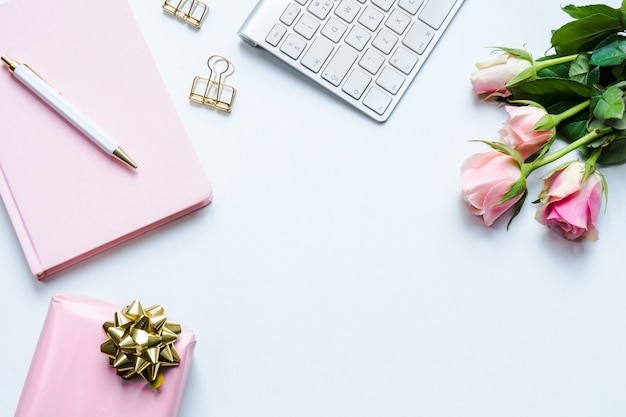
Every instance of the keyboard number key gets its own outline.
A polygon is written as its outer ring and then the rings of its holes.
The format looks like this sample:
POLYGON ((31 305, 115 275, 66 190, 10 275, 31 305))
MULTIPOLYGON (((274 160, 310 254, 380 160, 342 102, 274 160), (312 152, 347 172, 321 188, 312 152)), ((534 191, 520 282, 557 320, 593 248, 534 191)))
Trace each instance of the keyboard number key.
POLYGON ((280 41, 286 33, 286 29, 282 26, 276 23, 266 38, 266 42, 273 46, 277 46, 280 41))
POLYGON ((290 3, 284 11, 280 18, 280 21, 286 25, 289 26, 294 22, 300 11, 300 7, 293 3, 290 3))
POLYGON ((372 110, 380 115, 384 113, 391 102, 392 98, 384 92, 378 88, 372 87, 366 95, 363 100, 363 104, 372 110))
POLYGON ((289 34, 285 41, 283 43, 280 48, 281 51, 293 59, 298 59, 298 58, 306 47, 306 42, 297 36, 293 34, 289 34))
POLYGON ((333 4, 330 0, 313 0, 307 9, 308 11, 320 19, 324 20, 330 12, 332 8, 333 4))
POLYGON ((400 74, 392 69, 388 67, 383 69, 380 75, 376 81, 376 83, 390 93, 395 95, 399 90, 405 81, 405 77, 400 74))
POLYGON ((301 62, 301 64, 315 73, 317 73, 333 51, 333 45, 329 42, 321 38, 316 38, 313 42, 310 48, 308 49, 301 62))
POLYGON ((334 86, 338 86, 344 78, 351 67, 357 58, 357 54, 348 47, 341 45, 337 52, 333 57, 322 73, 322 78, 323 78, 334 86))
POLYGON ((361 70, 357 68, 350 75, 347 79, 342 88, 343 91, 355 99, 359 100, 370 83, 372 78, 367 74, 361 70))

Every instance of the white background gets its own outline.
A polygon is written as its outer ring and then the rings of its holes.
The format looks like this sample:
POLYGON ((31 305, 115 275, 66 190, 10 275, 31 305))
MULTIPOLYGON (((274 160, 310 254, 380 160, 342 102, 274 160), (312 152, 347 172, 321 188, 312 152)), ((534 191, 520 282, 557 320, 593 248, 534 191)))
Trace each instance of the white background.
POLYGON ((595 243, 567 242, 534 220, 540 175, 531 176, 529 199, 507 232, 505 220, 488 229, 468 211, 460 195, 459 166, 470 154, 488 150, 474 139, 496 140, 506 116, 503 109, 475 100, 468 80, 476 62, 489 58, 492 46, 525 47, 537 57, 548 51, 550 32, 569 20, 557 0, 467 0, 392 117, 384 124, 375 123, 301 79, 261 51, 241 42, 236 33, 257 0, 206 1, 212 9, 201 30, 195 31, 162 11, 159 0, 132 0, 132 6, 155 59, 215 191, 214 202, 206 208, 38 282, 29 271, 4 207, 0 205, 0 273, 1 277, 0 416, 14 413, 51 296, 61 293, 89 295, 122 305, 139 298, 145 305, 163 304, 170 319, 195 330, 198 342, 180 417, 441 416, 623 416, 626 412, 626 317, 623 237, 626 233, 626 167, 603 168, 609 184, 609 204, 599 220, 600 240, 595 243), (226 55, 237 66, 229 81, 238 91, 232 114, 226 115, 190 104, 187 97, 194 75, 206 75, 205 59, 214 54, 226 55))

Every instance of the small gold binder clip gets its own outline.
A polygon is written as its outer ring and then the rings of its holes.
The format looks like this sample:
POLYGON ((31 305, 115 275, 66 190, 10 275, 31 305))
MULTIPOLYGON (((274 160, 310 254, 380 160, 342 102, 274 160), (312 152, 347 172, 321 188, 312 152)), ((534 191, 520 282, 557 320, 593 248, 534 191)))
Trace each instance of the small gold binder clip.
POLYGON ((213 55, 206 61, 210 71, 208 78, 198 77, 194 78, 189 98, 192 102, 214 108, 223 112, 230 112, 232 104, 236 95, 236 91, 234 87, 224 84, 224 80, 234 72, 234 66, 230 61, 223 57, 218 55, 213 55))
POLYGON ((206 4, 196 0, 165 0, 162 7, 168 13, 182 20, 197 29, 199 29, 204 19, 208 13, 209 8, 206 4))

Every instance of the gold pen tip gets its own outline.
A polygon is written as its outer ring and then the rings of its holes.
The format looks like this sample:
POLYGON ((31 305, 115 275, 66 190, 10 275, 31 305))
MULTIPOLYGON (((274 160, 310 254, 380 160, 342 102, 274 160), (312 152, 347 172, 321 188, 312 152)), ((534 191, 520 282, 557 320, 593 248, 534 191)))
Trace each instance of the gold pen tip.
POLYGON ((0 58, 8 67, 12 72, 16 69, 15 68, 20 64, 18 62, 12 59, 8 56, 6 55, 2 55, 0 58))
POLYGON ((136 169, 139 167, 121 147, 117 147, 114 151, 112 155, 117 159, 119 160, 130 167, 136 169))

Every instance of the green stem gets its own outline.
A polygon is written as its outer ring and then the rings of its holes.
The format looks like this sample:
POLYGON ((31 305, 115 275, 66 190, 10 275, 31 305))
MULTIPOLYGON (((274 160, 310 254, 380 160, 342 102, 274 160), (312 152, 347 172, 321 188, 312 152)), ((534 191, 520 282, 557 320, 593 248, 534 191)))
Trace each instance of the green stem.
POLYGON ((579 54, 570 55, 549 59, 542 61, 535 61, 533 67, 537 72, 548 67, 565 63, 573 61, 579 54))
POLYGON ((566 119, 574 115, 587 108, 592 100, 587 100, 566 110, 559 114, 552 115, 552 119, 554 123, 555 127, 561 122, 566 119))
POLYGON ((580 147, 588 144, 600 137, 610 132, 614 129, 610 127, 605 127, 600 129, 596 129, 575 141, 560 149, 554 152, 536 160, 530 163, 525 163, 522 167, 523 174, 527 177, 532 171, 555 161, 572 151, 580 147))
POLYGON ((586 162, 586 165, 591 168, 595 168, 595 165, 603 149, 604 148, 597 148, 589 157, 586 162))

